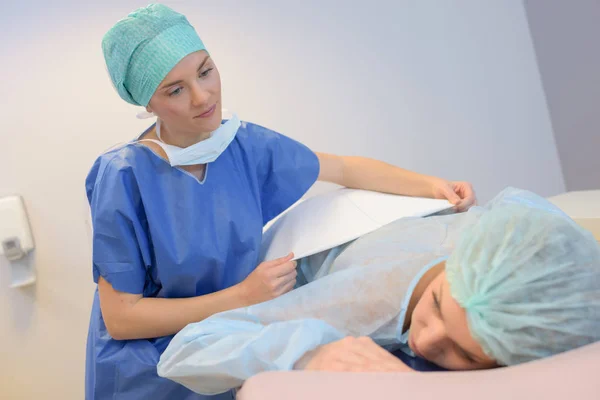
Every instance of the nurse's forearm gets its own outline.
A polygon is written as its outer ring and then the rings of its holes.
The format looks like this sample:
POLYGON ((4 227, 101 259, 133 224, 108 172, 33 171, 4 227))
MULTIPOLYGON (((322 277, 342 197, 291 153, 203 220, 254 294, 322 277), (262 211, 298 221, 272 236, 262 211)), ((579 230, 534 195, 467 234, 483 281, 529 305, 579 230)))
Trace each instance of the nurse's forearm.
POLYGON ((330 182, 350 188, 368 190, 403 195, 423 197, 433 197, 434 184, 442 179, 413 172, 379 161, 363 157, 341 156, 323 153, 316 153, 320 163, 320 169, 319 180, 330 182))
POLYGON ((153 298, 143 298, 132 308, 131 317, 128 327, 129 339, 140 338, 151 338, 175 334, 190 323, 201 321, 216 313, 245 306, 233 287, 224 290, 198 297, 173 299, 153 298))
POLYGON ((175 334, 190 323, 201 321, 216 313, 245 306, 245 301, 240 294, 238 286, 236 286, 207 295, 189 298, 166 299, 162 298, 146 298, 136 295, 116 291, 109 283, 101 279, 99 283, 100 300, 103 317, 109 333, 116 340, 127 340, 153 338, 175 334))
POLYGON ((422 197, 433 197, 433 193, 434 181, 440 179, 434 177, 421 174, 400 168, 394 166, 380 161, 361 157, 341 157, 343 162, 343 186, 351 188, 375 191, 402 195, 422 197))

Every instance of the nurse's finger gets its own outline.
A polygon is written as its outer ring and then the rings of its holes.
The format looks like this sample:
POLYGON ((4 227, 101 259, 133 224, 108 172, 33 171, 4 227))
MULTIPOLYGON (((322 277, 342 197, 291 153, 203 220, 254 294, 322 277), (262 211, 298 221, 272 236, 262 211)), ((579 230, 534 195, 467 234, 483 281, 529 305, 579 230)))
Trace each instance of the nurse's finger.
POLYGON ((289 261, 294 257, 294 253, 289 253, 289 254, 283 257, 268 261, 264 262, 263 264, 268 267, 274 267, 285 263, 289 261))
POLYGON ((470 208, 475 205, 477 199, 473 196, 463 199, 456 207, 459 212, 467 211, 470 208))
POLYGON ((295 269, 293 270, 287 274, 276 278, 276 280, 274 280, 274 286, 277 287, 281 287, 287 285, 289 282, 294 281, 295 283, 297 276, 297 272, 295 269))
POLYGON ((295 287, 296 283, 296 279, 294 277, 294 279, 290 281, 280 288, 280 290, 278 290, 278 295, 282 295, 289 292, 290 291, 295 287))
POLYGON ((275 266, 270 269, 274 272, 272 276, 279 277, 284 277, 289 275, 293 273, 295 273, 297 266, 297 262, 295 261, 287 261, 289 262, 279 265, 275 266))
POLYGON ((461 200, 460 196, 457 194, 455 192, 451 186, 444 186, 446 187, 442 188, 442 193, 450 203, 456 206, 461 200))
POLYGON ((468 204, 467 201, 463 200, 462 200, 455 205, 454 205, 453 209, 457 212, 462 212, 466 210, 468 206, 466 205, 468 204))

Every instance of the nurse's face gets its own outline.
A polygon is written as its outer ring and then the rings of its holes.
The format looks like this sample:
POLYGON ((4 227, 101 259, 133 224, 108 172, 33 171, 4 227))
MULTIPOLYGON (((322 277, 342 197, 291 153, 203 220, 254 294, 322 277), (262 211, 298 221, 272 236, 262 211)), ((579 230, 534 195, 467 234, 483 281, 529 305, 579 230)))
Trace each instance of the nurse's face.
POLYGON ((445 271, 443 271, 428 285, 418 302, 412 314, 408 344, 417 355, 430 361, 444 368, 454 370, 466 370, 492 368, 497 366, 494 360, 487 356, 471 334, 469 330, 465 311, 454 299, 451 295, 445 271))
POLYGON ((170 133, 187 134, 194 135, 210 133, 220 126, 222 117, 221 94, 221 83, 219 74, 215 64, 206 51, 198 51, 188 55, 179 62, 169 73, 161 83, 151 99, 148 107, 148 111, 154 112, 163 122, 170 133))

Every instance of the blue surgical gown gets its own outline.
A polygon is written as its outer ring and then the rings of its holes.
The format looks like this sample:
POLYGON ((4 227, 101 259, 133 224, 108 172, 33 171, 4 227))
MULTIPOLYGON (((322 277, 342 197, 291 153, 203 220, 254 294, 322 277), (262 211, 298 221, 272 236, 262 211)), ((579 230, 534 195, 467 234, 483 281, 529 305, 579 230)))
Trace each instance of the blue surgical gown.
MULTIPOLYGON (((144 145, 133 142, 102 155, 95 162, 86 180, 86 188, 93 219, 93 279, 97 283, 100 275, 117 290, 146 297, 181 298, 205 295, 227 288, 244 280, 257 265, 263 226, 302 197, 316 180, 319 172, 319 163, 315 154, 302 144, 260 126, 243 122, 232 142, 217 160, 207 165, 204 180, 200 181, 182 169, 175 168, 144 145)), ((86 399, 173 399, 184 400, 205 398, 172 381, 157 376, 156 365, 173 336, 144 340, 113 340, 109 334, 101 313, 97 289, 94 298, 87 344, 86 379, 86 399)), ((231 400, 232 392, 214 398, 231 400)))

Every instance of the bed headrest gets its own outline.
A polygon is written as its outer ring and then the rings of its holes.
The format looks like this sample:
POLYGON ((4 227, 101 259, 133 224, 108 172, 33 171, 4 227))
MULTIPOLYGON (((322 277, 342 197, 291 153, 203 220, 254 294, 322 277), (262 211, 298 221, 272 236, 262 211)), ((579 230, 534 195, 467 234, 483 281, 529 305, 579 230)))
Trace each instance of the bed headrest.
POLYGON ((590 190, 588 191, 579 191, 569 192, 549 198, 550 203, 551 202, 562 210, 585 229, 589 230, 600 243, 600 190, 590 190))

